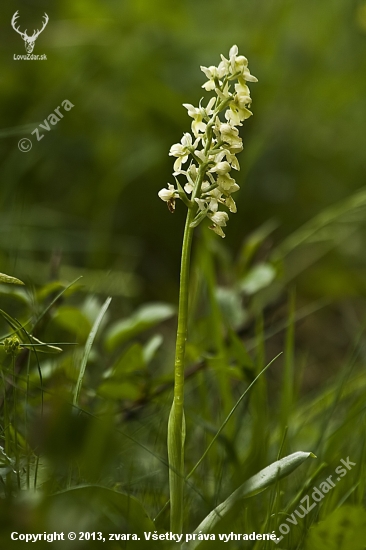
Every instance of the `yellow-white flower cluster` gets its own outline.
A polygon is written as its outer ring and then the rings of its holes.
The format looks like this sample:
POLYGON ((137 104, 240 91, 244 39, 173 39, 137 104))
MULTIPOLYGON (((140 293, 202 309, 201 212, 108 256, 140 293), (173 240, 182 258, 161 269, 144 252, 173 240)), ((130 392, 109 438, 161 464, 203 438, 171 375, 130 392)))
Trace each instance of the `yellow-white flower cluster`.
POLYGON ((256 78, 249 72, 247 59, 239 54, 237 46, 233 46, 230 50, 228 60, 222 54, 219 66, 201 67, 208 80, 201 86, 207 91, 215 91, 215 96, 210 99, 206 107, 201 106, 201 100, 198 108, 188 104, 183 104, 192 120, 192 134, 184 133, 180 143, 172 145, 169 155, 176 157, 174 164, 174 174, 176 186, 169 183, 167 188, 162 189, 158 194, 161 199, 166 202, 170 211, 174 212, 175 200, 179 198, 190 208, 195 208, 195 217, 191 224, 194 228, 207 216, 213 224, 209 227, 221 237, 225 236, 223 229, 228 220, 228 213, 218 209, 221 204, 234 214, 237 210, 232 194, 240 188, 230 173, 232 169, 240 170, 236 154, 242 151, 243 147, 237 126, 242 126, 242 122, 252 115, 250 91, 246 82, 257 82, 256 78), (182 187, 177 176, 184 176, 185 180, 182 187), (189 159, 190 163, 186 171, 181 168, 189 159), (224 111, 224 121, 218 116, 224 111))

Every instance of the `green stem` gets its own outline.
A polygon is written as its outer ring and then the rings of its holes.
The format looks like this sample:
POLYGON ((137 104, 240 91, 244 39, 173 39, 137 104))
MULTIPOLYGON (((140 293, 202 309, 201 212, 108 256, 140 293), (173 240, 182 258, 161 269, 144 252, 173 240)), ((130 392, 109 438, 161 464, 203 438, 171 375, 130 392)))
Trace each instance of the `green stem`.
MULTIPOLYGON (((185 226, 183 240, 181 262, 178 319, 175 356, 174 379, 174 391, 173 402, 169 417, 167 445, 168 449, 170 497, 171 512, 170 517, 170 531, 176 534, 181 534, 183 529, 183 506, 184 484, 185 477, 184 472, 184 453, 185 431, 184 402, 184 363, 187 335, 188 317, 189 281, 191 250, 194 229, 191 225, 195 217, 196 209, 192 207, 188 211, 185 226)), ((203 181, 210 162, 202 162, 199 167, 198 175, 191 199, 193 206, 195 198, 200 196, 203 181)), ((216 110, 206 128, 207 141, 204 152, 206 157, 211 146, 213 134, 213 127, 216 115, 216 110)))
POLYGON ((174 392, 173 405, 170 413, 168 429, 168 453, 169 465, 170 499, 171 506, 170 527, 171 532, 181 535, 183 527, 183 499, 184 477, 184 448, 185 430, 184 407, 184 364, 187 335, 188 315, 189 282, 190 260, 194 228, 190 227, 194 217, 194 209, 188 209, 183 240, 181 264, 178 318, 175 359, 174 392))

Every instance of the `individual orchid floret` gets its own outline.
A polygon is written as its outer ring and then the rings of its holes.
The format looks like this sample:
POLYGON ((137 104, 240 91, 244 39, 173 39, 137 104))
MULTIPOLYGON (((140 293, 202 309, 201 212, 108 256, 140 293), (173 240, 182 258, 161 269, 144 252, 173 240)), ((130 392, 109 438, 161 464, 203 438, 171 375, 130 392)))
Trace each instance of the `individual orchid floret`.
POLYGON ((168 188, 164 188, 159 191, 158 195, 163 201, 167 203, 169 210, 173 213, 175 209, 175 199, 179 198, 179 195, 175 188, 172 184, 168 183, 168 188))
POLYGON ((226 159, 232 169, 233 168, 238 171, 240 170, 240 166, 238 160, 235 155, 235 154, 231 153, 229 149, 222 149, 219 154, 215 156, 215 162, 220 163, 224 157, 226 159))
POLYGON ((228 214, 225 212, 220 212, 215 212, 213 215, 209 214, 209 216, 212 222, 222 227, 222 226, 226 226, 226 223, 228 219, 228 214))
POLYGON ((196 108, 190 104, 183 104, 183 105, 188 111, 188 115, 194 119, 192 123, 192 131, 195 136, 198 136, 199 132, 205 132, 206 128, 206 123, 203 122, 203 120, 204 114, 200 108, 196 108))
POLYGON ((239 79, 239 81, 235 86, 235 90, 236 92, 235 97, 235 101, 239 106, 240 108, 244 108, 251 105, 252 101, 250 94, 250 91, 244 80, 239 79))
POLYGON ((220 211, 212 214, 208 213, 208 217, 210 218, 213 223, 213 225, 209 228, 211 229, 217 234, 223 238, 225 237, 225 233, 223 232, 222 227, 225 227, 228 219, 228 214, 225 212, 220 211))
POLYGON ((230 74, 231 76, 238 75, 242 76, 246 81, 251 82, 258 82, 257 78, 252 75, 251 74, 248 68, 248 61, 246 57, 242 56, 238 56, 238 48, 235 44, 229 51, 229 61, 222 55, 221 56, 222 62, 225 67, 227 74, 230 74))
POLYGON ((211 191, 210 192, 207 197, 209 200, 208 206, 208 210, 214 213, 218 211, 219 202, 220 203, 225 205, 225 201, 222 197, 222 193, 220 189, 216 188, 211 191))
POLYGON ((169 155, 177 157, 177 158, 174 164, 174 170, 177 171, 181 169, 181 165, 185 163, 188 159, 189 154, 191 150, 197 147, 199 140, 196 140, 193 144, 192 137, 189 133, 185 133, 182 138, 180 143, 172 145, 170 150, 169 155))
POLYGON ((252 112, 248 109, 246 107, 242 108, 237 105, 236 102, 230 102, 230 108, 225 113, 225 117, 228 122, 234 126, 242 126, 241 122, 247 119, 252 116, 252 112))
POLYGON ((205 132, 207 126, 203 119, 209 120, 209 119, 213 112, 213 107, 217 98, 212 97, 205 109, 200 106, 197 108, 190 104, 182 104, 188 111, 188 115, 194 119, 192 123, 192 131, 196 138, 200 132, 205 132))
POLYGON ((222 64, 220 64, 219 67, 212 66, 208 67, 200 66, 201 69, 209 80, 201 86, 207 91, 211 91, 215 90, 215 88, 221 84, 221 79, 225 76, 226 72, 225 66, 222 64))
POLYGON ((223 162, 218 162, 214 167, 209 170, 210 173, 214 172, 218 174, 219 175, 224 175, 228 173, 231 169, 231 168, 230 164, 226 161, 221 161, 223 162))
POLYGON ((236 183, 234 179, 228 174, 223 174, 225 175, 220 175, 217 179, 217 183, 219 188, 224 192, 230 193, 234 192, 239 189, 239 187, 236 183))
POLYGON ((239 136, 239 132, 237 128, 228 123, 221 123, 218 117, 215 125, 214 130, 218 140, 228 145, 229 151, 234 154, 242 151, 243 147, 242 140, 239 136))

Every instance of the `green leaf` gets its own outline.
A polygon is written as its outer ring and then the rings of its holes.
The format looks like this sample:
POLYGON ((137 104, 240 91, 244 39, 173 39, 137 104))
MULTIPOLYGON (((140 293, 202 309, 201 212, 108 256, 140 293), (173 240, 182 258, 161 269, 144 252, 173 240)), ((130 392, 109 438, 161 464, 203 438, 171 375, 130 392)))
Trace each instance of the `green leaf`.
MULTIPOLYGON (((200 532, 205 533, 212 533, 217 525, 233 508, 240 500, 251 497, 264 490, 269 486, 278 480, 290 474, 304 462, 309 457, 316 457, 310 452, 296 452, 273 463, 250 478, 245 482, 236 490, 223 502, 214 509, 210 513, 200 524, 194 532, 197 534, 200 532)), ((189 544, 183 547, 192 550, 200 544, 200 541, 193 541, 189 544)))
POLYGON ((237 330, 240 328, 247 319, 248 315, 246 311, 244 310, 239 292, 235 289, 230 288, 218 287, 216 290, 216 298, 227 325, 237 330))
POLYGON ((75 405, 77 404, 79 395, 81 388, 86 367, 90 352, 97 332, 105 314, 110 304, 112 298, 110 296, 105 302, 101 308, 88 337, 84 350, 77 382, 74 392, 73 403, 75 405))
POLYGON ((133 374, 144 369, 146 365, 143 353, 143 347, 138 343, 134 343, 120 356, 114 365, 103 374, 103 378, 106 379, 116 381, 120 381, 133 374))
POLYGON ((144 360, 146 365, 148 365, 154 357, 157 351, 162 344, 163 343, 163 339, 162 335, 158 334, 156 334, 147 342, 143 349, 143 354, 144 360))
POLYGON ((38 299, 43 302, 45 300, 50 296, 52 296, 53 297, 55 293, 58 293, 65 288, 63 284, 59 281, 53 281, 45 285, 40 289, 38 290, 37 295, 38 299))
POLYGON ((316 525, 310 530, 306 542, 306 550, 364 550, 366 537, 366 510, 361 506, 347 506, 339 508, 316 525))
POLYGON ((107 333, 105 344, 108 351, 112 351, 122 343, 151 328, 159 323, 168 319, 175 314, 175 308, 169 304, 161 303, 152 303, 144 305, 140 308, 129 318, 119 321, 112 325, 107 333))
POLYGON ((276 276, 276 271, 273 266, 267 263, 261 263, 252 268, 242 281, 240 287, 246 294, 251 295, 268 286, 272 283, 276 276))
POLYGON ((54 318, 56 323, 70 332, 77 335, 85 341, 91 329, 91 324, 89 320, 78 308, 70 306, 60 306, 54 318))
POLYGON ((104 379, 98 389, 98 394, 108 399, 122 399, 135 400, 141 397, 141 384, 138 376, 145 371, 146 365, 143 348, 139 343, 134 343, 125 351, 112 368, 107 370, 103 377, 104 379))
POLYGON ((11 285, 3 283, 0 286, 0 294, 6 296, 10 296, 14 301, 14 299, 22 305, 26 304, 27 306, 32 307, 34 297, 30 295, 25 286, 15 285, 11 285))
POLYGON ((117 400, 128 400, 135 401, 141 397, 141 393, 140 389, 135 382, 123 381, 117 381, 113 379, 110 379, 105 381, 99 386, 98 391, 99 395, 106 399, 117 400))
POLYGON ((0 283, 8 283, 13 284, 24 285, 24 283, 20 280, 14 277, 1 273, 0 274, 0 283))
POLYGON ((126 378, 126 375, 132 374, 145 368, 145 363, 143 355, 143 350, 142 346, 138 343, 133 343, 123 354, 116 363, 112 370, 111 375, 112 379, 122 379, 126 378))

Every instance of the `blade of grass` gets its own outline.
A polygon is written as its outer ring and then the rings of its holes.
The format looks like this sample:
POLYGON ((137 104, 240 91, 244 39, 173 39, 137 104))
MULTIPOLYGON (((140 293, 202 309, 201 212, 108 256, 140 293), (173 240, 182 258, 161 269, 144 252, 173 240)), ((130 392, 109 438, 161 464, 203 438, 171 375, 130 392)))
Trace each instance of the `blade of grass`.
POLYGON ((224 341, 222 316, 217 299, 216 294, 217 283, 215 274, 215 270, 210 242, 212 237, 212 231, 206 230, 202 232, 203 236, 202 259, 202 270, 204 274, 207 287, 208 298, 210 310, 210 316, 212 340, 214 348, 217 354, 213 362, 215 369, 217 373, 219 393, 222 401, 222 406, 223 414, 227 415, 232 407, 233 399, 230 384, 230 378, 228 372, 227 366, 226 349, 224 341))
POLYGON ((283 432, 289 420, 290 412, 292 407, 294 394, 294 345, 295 307, 295 291, 291 290, 289 298, 289 305, 288 322, 285 341, 284 364, 283 376, 282 381, 280 395, 280 428, 283 432))
MULTIPOLYGON (((208 446, 198 461, 185 478, 187 482, 193 474, 203 461, 218 438, 223 430, 238 407, 244 398, 256 382, 260 377, 273 363, 282 353, 281 351, 277 356, 273 358, 251 383, 240 397, 224 421, 208 446)), ((167 507, 169 504, 169 499, 158 513, 154 519, 154 523, 157 520, 167 507)))
POLYGON ((281 352, 269 362, 256 377, 253 381, 239 398, 234 406, 226 418, 221 425, 219 429, 210 443, 201 457, 186 477, 186 480, 190 478, 202 462, 223 430, 229 421, 244 398, 257 381, 266 370, 273 364, 276 359, 282 355, 282 352, 281 352))
POLYGON ((112 298, 108 297, 100 310, 98 315, 90 332, 86 342, 81 362, 78 378, 74 391, 73 401, 72 402, 74 406, 78 404, 79 395, 82 385, 86 367, 90 352, 97 332, 105 314, 111 302, 112 298))
MULTIPOLYGON (((253 496, 264 490, 269 486, 291 473, 296 469, 309 457, 316 457, 310 452, 297 452, 271 464, 247 480, 224 501, 213 510, 208 515, 199 525, 194 532, 195 534, 202 533, 213 533, 221 519, 227 515, 240 500, 253 496)), ((187 549, 193 550, 200 544, 200 540, 194 540, 182 547, 187 549)))
MULTIPOLYGON (((268 461, 269 434, 268 425, 269 427, 267 385, 265 375, 259 378, 258 383, 251 394, 249 407, 252 420, 252 426, 249 457, 250 457, 248 466, 249 474, 253 473, 264 466, 268 461)), ((265 344, 264 321, 263 315, 261 312, 256 319, 255 327, 257 346, 256 344, 255 363, 255 374, 259 374, 262 370, 265 364, 265 344)))

